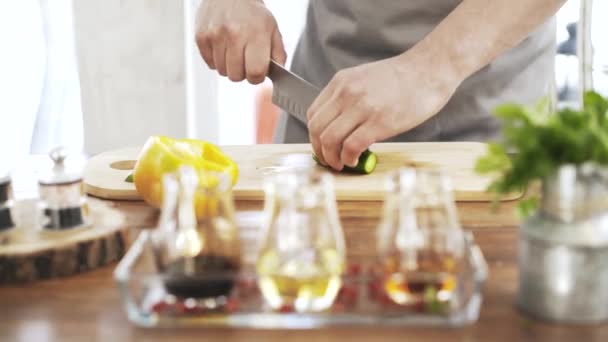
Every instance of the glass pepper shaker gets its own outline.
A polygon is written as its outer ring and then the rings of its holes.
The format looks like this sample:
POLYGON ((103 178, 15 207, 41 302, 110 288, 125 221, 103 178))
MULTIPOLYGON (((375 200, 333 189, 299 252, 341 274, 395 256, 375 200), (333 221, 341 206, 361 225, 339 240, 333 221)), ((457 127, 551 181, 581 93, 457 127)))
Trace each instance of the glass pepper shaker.
POLYGON ((14 219, 12 214, 13 202, 13 195, 12 191, 11 178, 9 174, 4 175, 0 174, 0 234, 7 232, 11 230, 15 227, 14 219))
POLYGON ((88 223, 88 207, 87 200, 82 181, 82 173, 78 170, 71 169, 66 165, 67 151, 63 148, 59 147, 52 150, 49 155, 54 164, 51 170, 42 175, 39 181, 39 189, 43 218, 42 229, 56 231, 72 229, 82 227, 88 223))
POLYGON ((332 306, 341 287, 346 255, 344 237, 337 210, 332 177, 329 173, 312 170, 298 170, 269 176, 265 183, 265 220, 257 263, 258 284, 264 298, 271 308, 275 310, 287 309, 299 312, 318 312, 326 310, 332 306))
POLYGON ((157 264, 162 272, 166 291, 177 298, 197 300, 209 309, 221 307, 226 303, 236 283, 236 277, 241 267, 240 240, 234 216, 234 208, 230 177, 223 173, 209 172, 199 174, 191 167, 182 167, 177 173, 165 175, 163 179, 163 208, 154 240, 156 249, 157 264))

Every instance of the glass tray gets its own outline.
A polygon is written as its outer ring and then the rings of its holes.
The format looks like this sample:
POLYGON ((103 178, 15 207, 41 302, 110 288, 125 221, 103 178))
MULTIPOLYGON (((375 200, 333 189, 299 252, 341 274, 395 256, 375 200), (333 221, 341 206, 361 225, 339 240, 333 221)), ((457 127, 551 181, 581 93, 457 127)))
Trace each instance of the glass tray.
POLYGON ((142 231, 115 270, 114 275, 128 319, 139 327, 234 327, 268 329, 311 329, 334 325, 437 326, 456 327, 471 324, 477 321, 482 301, 482 289, 487 276, 487 265, 479 247, 475 244, 472 233, 466 232, 466 252, 465 265, 458 276, 455 294, 449 302, 421 302, 406 307, 394 304, 379 291, 377 277, 374 276, 372 260, 351 261, 343 278, 342 287, 333 306, 324 313, 296 313, 288 307, 274 312, 266 305, 258 289, 253 266, 255 258, 255 238, 261 217, 259 212, 240 212, 237 217, 244 249, 243 270, 237 274, 228 274, 219 276, 234 281, 234 289, 218 308, 218 302, 192 299, 177 299, 166 291, 162 275, 157 271, 152 248, 150 231, 142 231))

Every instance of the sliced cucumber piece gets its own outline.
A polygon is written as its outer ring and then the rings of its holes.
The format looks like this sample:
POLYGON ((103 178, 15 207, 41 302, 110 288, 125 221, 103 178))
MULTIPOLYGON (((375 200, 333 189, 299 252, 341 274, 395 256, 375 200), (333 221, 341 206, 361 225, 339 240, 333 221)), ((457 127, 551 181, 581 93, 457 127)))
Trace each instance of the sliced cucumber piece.
POLYGON ((359 158, 358 164, 354 167, 349 167, 347 166, 344 168, 346 171, 359 173, 364 174, 368 174, 372 173, 375 169, 377 164, 377 155, 369 150, 365 150, 359 158))
MULTIPOLYGON (((358 163, 355 167, 351 167, 345 166, 342 171, 343 172, 364 174, 368 174, 372 173, 375 169, 377 164, 377 155, 368 149, 361 154, 359 158, 358 163)), ((318 158, 313 153, 313 160, 318 164, 325 167, 325 166, 321 164, 318 158)))

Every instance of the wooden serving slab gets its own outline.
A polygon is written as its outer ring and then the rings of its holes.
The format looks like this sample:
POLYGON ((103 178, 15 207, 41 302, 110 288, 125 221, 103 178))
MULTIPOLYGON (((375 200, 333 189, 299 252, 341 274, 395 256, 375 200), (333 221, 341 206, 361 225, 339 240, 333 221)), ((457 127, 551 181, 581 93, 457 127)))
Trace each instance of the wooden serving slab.
MULTIPOLYGON (((481 143, 461 142, 439 142, 435 143, 378 143, 369 148, 378 155, 378 166, 371 175, 362 175, 335 173, 335 186, 336 196, 339 201, 381 201, 384 197, 384 184, 386 175, 404 166, 417 167, 430 167, 442 169, 452 180, 456 201, 489 201, 493 199, 493 194, 485 192, 492 179, 474 173, 475 161, 486 152, 486 145, 481 143)), ((239 179, 234 188, 234 196, 236 200, 262 200, 264 195, 263 190, 263 180, 265 175, 290 169, 314 165, 311 155, 311 148, 309 144, 277 144, 273 145, 221 146, 222 151, 234 159, 239 166, 239 179)), ((86 191, 96 197, 115 200, 137 200, 141 199, 132 183, 124 182, 134 165, 139 153, 139 148, 126 148, 100 154, 90 159, 85 169, 84 181, 86 191)), ((513 194, 502 199, 513 200, 519 198, 522 194, 513 194)))
POLYGON ((120 212, 95 199, 90 199, 88 204, 90 223, 82 227, 64 231, 44 231, 38 230, 35 216, 36 204, 35 200, 16 201, 14 211, 18 227, 0 236, 0 285, 21 284, 43 279, 68 276, 94 269, 120 259, 127 250, 129 242, 128 229, 120 212))

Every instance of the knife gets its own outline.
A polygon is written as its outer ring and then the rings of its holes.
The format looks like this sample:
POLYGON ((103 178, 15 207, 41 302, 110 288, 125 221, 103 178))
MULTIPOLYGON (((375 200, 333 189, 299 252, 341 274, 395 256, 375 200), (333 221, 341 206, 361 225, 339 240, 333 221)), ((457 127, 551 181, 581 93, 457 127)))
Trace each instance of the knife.
POLYGON ((306 125, 307 123, 307 118, 306 114, 309 108, 320 93, 320 89, 285 68, 273 60, 271 60, 269 68, 268 77, 273 81, 273 87, 272 102, 279 107, 299 120, 306 125))

